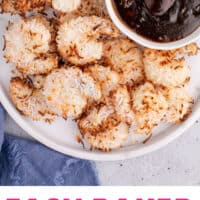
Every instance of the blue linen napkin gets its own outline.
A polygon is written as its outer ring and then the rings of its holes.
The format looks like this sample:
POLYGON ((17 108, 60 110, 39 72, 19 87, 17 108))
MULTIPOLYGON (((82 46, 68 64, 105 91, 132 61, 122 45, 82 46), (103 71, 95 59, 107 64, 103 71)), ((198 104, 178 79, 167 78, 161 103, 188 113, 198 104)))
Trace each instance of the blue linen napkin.
POLYGON ((2 107, 0 105, 0 185, 8 186, 41 185, 55 186, 53 185, 61 186, 65 185, 72 186, 77 186, 81 185, 88 186, 95 186, 99 184, 95 166, 93 162, 88 161, 70 157, 51 150, 44 146, 36 142, 27 140, 12 136, 8 135, 4 135, 4 112, 2 107))

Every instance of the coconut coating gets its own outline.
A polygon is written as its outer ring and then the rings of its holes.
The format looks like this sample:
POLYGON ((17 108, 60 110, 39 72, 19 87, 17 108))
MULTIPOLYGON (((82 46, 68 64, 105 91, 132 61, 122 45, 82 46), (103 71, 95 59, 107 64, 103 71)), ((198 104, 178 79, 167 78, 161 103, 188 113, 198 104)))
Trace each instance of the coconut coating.
POLYGON ((78 68, 70 68, 66 69, 62 68, 53 71, 52 73, 48 75, 45 81, 43 89, 43 93, 46 98, 48 106, 52 112, 56 114, 65 118, 71 117, 72 118, 76 118, 80 116, 84 110, 88 106, 88 102, 97 101, 101 98, 101 93, 99 85, 88 75, 84 73, 78 68))
MULTIPOLYGON (((64 6, 62 8, 63 11, 62 12, 60 8, 60 11, 57 16, 60 23, 63 23, 70 20, 70 19, 75 18, 82 16, 82 17, 87 16, 92 16, 94 15, 100 17, 109 18, 108 15, 106 7, 105 2, 104 0, 81 0, 81 2, 79 6, 77 0, 75 5, 71 5, 73 9, 72 8, 70 12, 65 10, 63 10, 64 6)), ((62 1, 63 4, 70 3, 67 1, 62 1)))
POLYGON ((192 43, 188 45, 187 44, 184 48, 183 46, 184 52, 188 54, 188 56, 193 56, 197 55, 199 48, 197 44, 198 43, 192 43))
POLYGON ((166 99, 162 94, 162 93, 157 90, 152 84, 148 82, 140 86, 132 93, 133 107, 134 114, 135 132, 141 134, 150 134, 154 127, 158 125, 163 119, 164 118, 168 108, 168 103, 166 99))
POLYGON ((73 19, 64 23, 59 27, 57 39, 58 50, 60 54, 65 60, 77 65, 84 65, 89 63, 93 63, 102 58, 103 52, 103 43, 101 40, 102 37, 116 37, 119 35, 119 31, 115 27, 110 20, 105 19, 95 16, 91 16, 89 17, 80 17, 73 19))
POLYGON ((110 67, 106 67, 101 65, 97 65, 93 66, 87 67, 85 71, 91 75, 94 79, 96 81, 101 85, 102 92, 102 96, 104 97, 108 96, 110 92, 116 89, 119 83, 120 77, 118 73, 112 70, 111 69, 110 67))
POLYGON ((52 69, 57 68, 58 64, 58 60, 57 56, 51 53, 51 44, 52 40, 51 35, 51 31, 49 26, 46 25, 50 24, 42 17, 33 17, 28 19, 21 19, 15 22, 8 25, 8 28, 5 34, 5 47, 4 56, 7 61, 15 65, 20 72, 26 75, 31 75, 44 74, 49 73, 52 69))
POLYGON ((187 81, 190 75, 190 68, 186 63, 184 58, 183 57, 179 58, 176 57, 176 51, 163 51, 159 50, 145 49, 144 54, 144 60, 145 72, 147 79, 154 83, 155 84, 161 85, 167 87, 175 87, 180 85, 187 81))
POLYGON ((193 56, 197 55, 199 48, 197 44, 198 43, 191 43, 187 45, 177 49, 173 50, 175 52, 173 53, 180 54, 185 54, 189 56, 193 56))
POLYGON ((129 93, 126 87, 124 86, 122 86, 118 88, 116 92, 113 93, 112 98, 113 99, 114 99, 116 113, 120 116, 120 120, 125 122, 130 125, 133 121, 134 120, 133 113, 131 107, 131 98, 129 93))
POLYGON ((120 73, 121 77, 121 79, 120 83, 123 84, 128 84, 126 85, 132 86, 136 83, 141 82, 144 78, 144 68, 143 64, 142 53, 141 51, 134 42, 126 38, 120 38, 122 39, 118 39, 107 41, 104 46, 104 56, 109 64, 113 67, 113 69, 120 73))
POLYGON ((86 140, 90 145, 92 149, 98 149, 106 152, 122 147, 128 138, 129 134, 129 126, 125 123, 121 123, 111 129, 101 133, 95 134, 97 135, 86 134, 85 137, 86 140))
POLYGON ((78 121, 78 125, 80 130, 83 136, 84 135, 88 133, 91 134, 96 134, 96 133, 105 131, 112 128, 112 127, 117 125, 119 123, 119 119, 116 119, 114 107, 111 105, 99 104, 87 111, 78 121))
POLYGON ((46 77, 46 75, 36 75, 34 76, 30 76, 28 77, 34 87, 38 89, 42 89, 43 88, 46 77))
POLYGON ((179 123, 186 119, 186 118, 191 112, 191 104, 193 103, 193 99, 192 98, 189 94, 188 85, 178 87, 169 89, 162 89, 163 94, 165 95, 169 106, 166 116, 166 121, 169 122, 175 123, 179 123))
POLYGON ((16 107, 22 114, 31 119, 38 121, 44 120, 45 121, 50 122, 54 121, 55 117, 49 110, 44 97, 40 90, 38 90, 32 87, 27 81, 28 80, 23 80, 17 77, 12 79, 11 80, 9 90, 10 96, 13 102, 16 107))
POLYGON ((78 13, 81 16, 90 16, 95 15, 101 17, 108 17, 107 9, 106 8, 105 1, 103 0, 82 0, 81 6, 78 13))
POLYGON ((68 13, 76 10, 80 7, 81 4, 81 0, 52 0, 52 7, 56 10, 64 13, 68 13))
POLYGON ((106 98, 101 101, 102 102, 90 109, 79 119, 78 124, 80 130, 83 135, 88 134, 95 134, 100 132, 104 132, 113 128, 117 126, 120 122, 124 122, 130 125, 133 119, 133 113, 131 110, 131 105, 129 93, 125 87, 120 87, 120 88, 113 92, 113 94, 106 98))
POLYGON ((46 6, 47 6, 50 1, 51 0, 2 0, 1 7, 2 7, 2 11, 7 13, 18 14, 24 14, 28 11, 40 11, 44 10, 46 6))

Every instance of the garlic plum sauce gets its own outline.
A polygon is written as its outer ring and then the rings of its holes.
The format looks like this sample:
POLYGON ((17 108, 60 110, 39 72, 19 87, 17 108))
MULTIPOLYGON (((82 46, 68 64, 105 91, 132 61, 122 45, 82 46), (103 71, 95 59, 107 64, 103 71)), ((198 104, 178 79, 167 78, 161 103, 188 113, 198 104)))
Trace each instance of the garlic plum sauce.
POLYGON ((157 42, 170 42, 179 40, 189 35, 197 29, 200 25, 200 0, 114 0, 115 5, 118 12, 122 20, 132 29, 138 34, 144 37, 157 42))

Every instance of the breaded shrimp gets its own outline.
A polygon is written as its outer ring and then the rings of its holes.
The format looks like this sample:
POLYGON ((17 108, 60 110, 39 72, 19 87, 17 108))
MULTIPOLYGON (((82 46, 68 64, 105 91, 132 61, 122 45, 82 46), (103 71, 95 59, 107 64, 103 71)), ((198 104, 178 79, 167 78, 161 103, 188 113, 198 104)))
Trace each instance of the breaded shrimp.
POLYGON ((101 65, 96 65, 94 66, 90 66, 86 68, 85 72, 89 73, 94 79, 96 81, 101 85, 102 92, 102 96, 104 97, 108 96, 110 92, 116 89, 119 83, 120 77, 118 73, 110 69, 110 67, 106 67, 101 65))
POLYGON ((94 15, 100 17, 109 18, 108 15, 106 7, 105 2, 104 0, 75 0, 74 3, 69 5, 70 1, 66 1, 58 0, 57 3, 60 2, 62 2, 62 4, 66 4, 68 5, 58 5, 57 8, 53 4, 54 9, 55 9, 58 11, 57 18, 59 22, 61 24, 73 18, 88 16, 92 16, 94 15), (60 7, 62 6, 62 8, 60 7))
POLYGON ((102 102, 88 110, 78 121, 78 125, 81 132, 84 135, 88 133, 91 134, 95 134, 99 132, 104 132, 113 128, 117 126, 120 122, 124 122, 130 125, 133 119, 133 113, 131 110, 131 105, 129 93, 125 87, 120 87, 120 88, 113 92, 113 94, 103 100, 102 101, 102 102))
POLYGON ((144 69, 142 57, 142 53, 141 51, 134 42, 126 38, 123 38, 119 39, 112 40, 105 42, 104 49, 104 56, 109 64, 113 67, 113 69, 120 73, 121 77, 121 79, 120 83, 123 84, 128 84, 126 85, 132 86, 136 83, 141 82, 144 78, 144 69))
POLYGON ((105 4, 105 0, 82 0, 81 6, 79 10, 78 15, 83 16, 90 16, 95 15, 101 17, 106 17, 108 16, 107 9, 105 4))
POLYGON ((183 57, 179 58, 176 57, 176 51, 165 51, 159 50, 145 49, 144 54, 144 60, 145 72, 147 79, 155 84, 161 85, 167 87, 175 87, 183 84, 187 81, 190 76, 190 68, 186 63, 184 58, 183 57))
POLYGON ((126 87, 125 86, 121 86, 113 93, 112 98, 114 100, 116 113, 120 116, 120 120, 125 122, 130 125, 133 121, 134 120, 133 113, 131 107, 131 98, 129 93, 126 87))
POLYGON ((56 114, 65 118, 72 117, 70 118, 75 118, 79 117, 90 102, 97 101, 101 98, 101 93, 100 86, 94 81, 92 77, 84 73, 78 68, 70 68, 66 69, 64 68, 55 70, 46 77, 45 82, 43 88, 43 93, 46 98, 48 106, 52 112, 56 114))
POLYGON ((95 134, 99 132, 103 132, 107 130, 112 128, 112 127, 117 125, 119 123, 119 119, 115 116, 115 110, 113 106, 108 104, 109 105, 103 104, 99 104, 94 107, 86 112, 78 121, 78 125, 80 130, 83 136, 84 135, 88 133, 91 134, 95 134))
POLYGON ((40 11, 44 10, 47 5, 48 3, 49 5, 50 0, 2 0, 1 7, 2 7, 2 11, 6 13, 17 14, 24 14, 28 11, 40 11))
POLYGON ((44 97, 40 90, 38 90, 34 88, 27 82, 17 77, 12 79, 11 80, 9 90, 10 96, 14 104, 19 111, 24 115, 29 118, 37 121, 42 120, 49 122, 50 122, 54 121, 55 117, 49 110, 44 97))
POLYGON ((52 0, 52 7, 56 10, 63 13, 67 13, 72 12, 78 9, 79 7, 80 9, 81 4, 81 0, 52 0))
POLYGON ((186 84, 186 85, 174 88, 168 89, 166 88, 161 90, 166 97, 167 101, 169 105, 169 108, 166 115, 166 120, 167 122, 178 123, 182 122, 191 112, 191 104, 193 103, 193 99, 192 98, 189 94, 188 84, 186 84))
POLYGON ((103 43, 101 40, 102 37, 109 37, 111 38, 119 36, 119 31, 115 27, 110 20, 105 19, 95 16, 91 16, 89 17, 80 17, 67 21, 60 26, 58 31, 57 42, 58 46, 58 50, 60 54, 65 60, 77 65, 84 65, 89 63, 93 63, 101 59, 103 54, 103 43))
POLYGON ((45 18, 41 17, 33 17, 28 19, 21 19, 15 22, 8 25, 8 29, 5 33, 5 47, 4 56, 7 61, 15 65, 20 72, 26 75, 31 75, 44 74, 49 73, 52 69, 57 68, 58 64, 58 59, 56 54, 52 54, 51 50, 52 46, 51 45, 52 39, 50 27, 49 22, 45 18))
POLYGON ((168 103, 166 99, 162 94, 162 93, 157 90, 152 84, 148 82, 138 87, 132 94, 133 105, 134 117, 135 129, 135 133, 142 134, 150 134, 153 129, 156 126, 162 121, 166 114, 168 107, 168 103))
POLYGON ((85 135, 85 137, 86 141, 90 144, 91 148, 92 149, 96 149, 101 150, 105 152, 112 151, 110 150, 116 149, 122 147, 128 138, 129 134, 129 128, 127 124, 122 122, 115 126, 110 129, 111 130, 107 130, 104 132, 99 132, 99 133, 94 135, 88 134, 85 135))

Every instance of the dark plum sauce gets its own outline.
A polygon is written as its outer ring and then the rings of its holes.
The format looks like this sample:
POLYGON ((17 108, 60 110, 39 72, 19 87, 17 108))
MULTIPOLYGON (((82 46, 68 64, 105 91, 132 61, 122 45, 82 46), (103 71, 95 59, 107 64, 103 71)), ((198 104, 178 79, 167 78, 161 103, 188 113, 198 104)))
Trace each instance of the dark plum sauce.
POLYGON ((114 0, 117 9, 123 21, 132 29, 137 33, 142 36, 151 40, 159 42, 167 42, 176 41, 181 39, 187 36, 196 30, 200 25, 200 0, 114 0))

